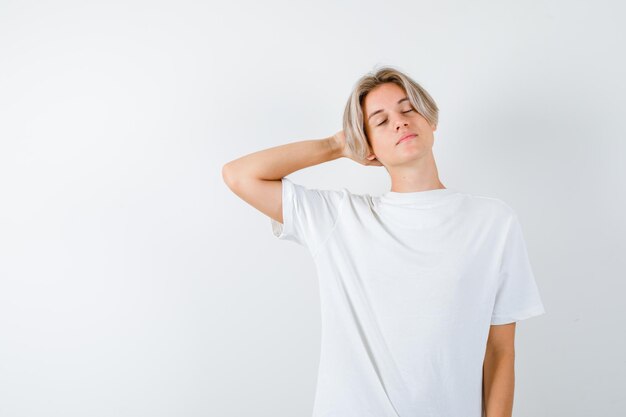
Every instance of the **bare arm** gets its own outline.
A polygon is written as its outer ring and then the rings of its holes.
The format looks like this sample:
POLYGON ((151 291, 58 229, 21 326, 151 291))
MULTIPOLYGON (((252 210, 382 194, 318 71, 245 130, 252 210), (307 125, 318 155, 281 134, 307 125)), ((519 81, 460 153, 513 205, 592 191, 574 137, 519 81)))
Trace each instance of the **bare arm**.
POLYGON ((255 152, 226 163, 222 169, 222 175, 226 184, 235 194, 260 211, 278 222, 283 223, 282 210, 282 186, 281 179, 291 173, 307 167, 337 159, 343 156, 343 149, 340 143, 333 137, 299 141, 278 146, 255 152))
POLYGON ((504 325, 491 325, 489 335, 483 368, 483 382, 485 417, 511 417, 513 408, 514 388, 515 377, 514 372, 514 362, 515 358, 514 343, 515 322, 504 325))
POLYGON ((298 141, 258 151, 244 156, 229 162, 223 166, 223 177, 228 186, 242 179, 253 178, 259 180, 279 180, 291 173, 301 169, 340 158, 342 153, 333 138, 329 138, 298 141))

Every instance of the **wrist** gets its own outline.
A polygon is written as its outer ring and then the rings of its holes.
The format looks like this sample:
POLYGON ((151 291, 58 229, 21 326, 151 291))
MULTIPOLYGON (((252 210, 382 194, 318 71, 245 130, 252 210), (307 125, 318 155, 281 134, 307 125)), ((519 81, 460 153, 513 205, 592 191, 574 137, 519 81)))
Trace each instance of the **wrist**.
POLYGON ((343 157, 343 151, 341 145, 337 140, 334 135, 330 137, 325 139, 326 142, 330 151, 332 159, 335 159, 343 157))

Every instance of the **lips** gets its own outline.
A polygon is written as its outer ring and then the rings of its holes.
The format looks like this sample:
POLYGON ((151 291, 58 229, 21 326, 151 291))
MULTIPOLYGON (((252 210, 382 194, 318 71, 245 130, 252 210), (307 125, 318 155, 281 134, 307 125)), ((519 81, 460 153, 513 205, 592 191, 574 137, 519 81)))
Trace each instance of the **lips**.
POLYGON ((416 134, 412 133, 408 133, 406 134, 400 138, 396 144, 398 144, 402 142, 403 140, 417 136, 416 134))

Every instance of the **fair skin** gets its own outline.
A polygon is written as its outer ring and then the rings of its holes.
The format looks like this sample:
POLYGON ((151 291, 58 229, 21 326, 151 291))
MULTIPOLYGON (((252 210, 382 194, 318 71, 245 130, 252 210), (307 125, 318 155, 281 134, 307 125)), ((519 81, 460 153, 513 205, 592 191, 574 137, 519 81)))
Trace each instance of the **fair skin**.
POLYGON ((486 417, 512 417, 515 379, 515 353, 514 342, 516 322, 506 324, 490 326, 485 356, 483 364, 483 397, 486 417))
MULTIPOLYGON (((327 138, 296 141, 251 153, 229 162, 222 167, 222 175, 227 186, 238 196, 261 212, 282 224, 282 178, 301 169, 346 157, 364 166, 384 166, 390 174, 392 185, 391 192, 410 192, 446 188, 439 179, 434 157, 432 151, 436 126, 430 125, 426 119, 412 108, 408 100, 397 102, 407 96, 402 88, 392 83, 386 83, 378 86, 368 93, 363 102, 364 127, 371 144, 367 158, 363 160, 349 154, 345 144, 345 137, 341 131, 327 138), (415 138, 397 144, 399 138, 406 132, 416 133, 415 138)), ((514 382, 514 345, 515 323, 490 326, 483 368, 483 391, 486 417, 512 417, 514 382)))
POLYGON ((432 150, 436 126, 431 124, 413 108, 403 88, 393 83, 385 83, 376 87, 367 94, 363 102, 364 125, 366 134, 373 149, 373 156, 385 166, 391 178, 391 191, 402 192, 411 192, 445 188, 440 180, 432 150), (407 133, 413 133, 417 135, 409 140, 398 143, 399 138, 407 133))

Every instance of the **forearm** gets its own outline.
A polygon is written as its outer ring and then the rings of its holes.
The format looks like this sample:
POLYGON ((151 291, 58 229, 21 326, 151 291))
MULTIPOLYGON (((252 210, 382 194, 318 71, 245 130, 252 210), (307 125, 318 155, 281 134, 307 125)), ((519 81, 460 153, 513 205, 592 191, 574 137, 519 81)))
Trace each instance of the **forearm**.
POLYGON ((506 352, 508 353, 487 353, 483 365, 483 382, 485 417, 511 417, 513 405, 515 374, 514 376, 514 353, 506 352))
POLYGON ((285 144, 251 153, 229 162, 223 168, 224 176, 232 177, 231 179, 251 177, 266 180, 278 180, 291 173, 301 169, 337 159, 342 156, 334 140, 330 138, 305 140, 285 144))

